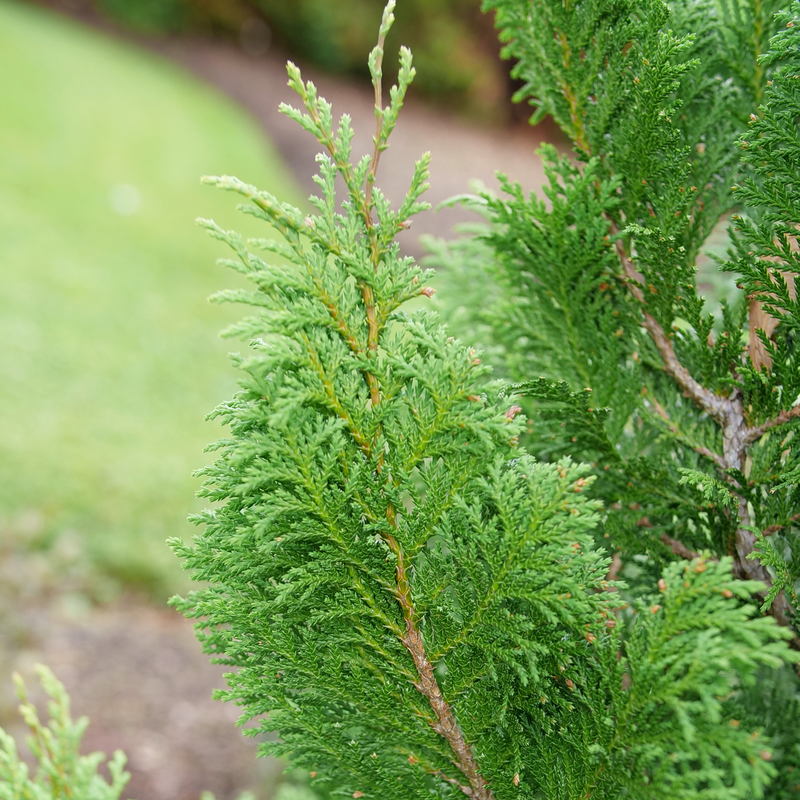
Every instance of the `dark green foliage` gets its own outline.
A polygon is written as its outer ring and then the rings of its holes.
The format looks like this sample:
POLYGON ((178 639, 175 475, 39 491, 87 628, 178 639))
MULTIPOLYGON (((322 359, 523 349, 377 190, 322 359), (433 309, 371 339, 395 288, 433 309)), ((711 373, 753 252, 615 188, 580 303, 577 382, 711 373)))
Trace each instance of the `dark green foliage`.
MULTIPOLYGON (((488 0, 517 75, 526 82, 517 99, 529 99, 539 116, 550 113, 573 142, 577 164, 547 148, 542 151, 548 179, 543 198, 528 197, 505 177, 502 198, 486 194, 470 201, 487 219, 475 240, 439 246, 435 258, 455 275, 497 282, 493 304, 476 306, 466 329, 489 328, 493 350, 531 417, 525 446, 544 461, 570 457, 592 462, 595 481, 590 491, 605 503, 602 540, 615 547, 631 598, 645 596, 662 568, 672 569, 701 552, 734 559, 734 575, 767 583, 759 604, 790 631, 796 648, 800 554, 797 428, 800 423, 800 365, 796 349, 800 307, 797 302, 800 140, 800 4, 776 14, 777 3, 746 0, 641 1, 488 0), (730 258, 721 268, 737 275, 738 287, 716 309, 697 291, 698 258, 710 233, 734 210, 730 258)), ((797 679, 789 672, 766 679, 772 689, 735 696, 729 703, 767 726, 780 745, 775 762, 781 777, 768 796, 777 798, 800 782, 789 778, 796 764, 797 679), (769 708, 771 702, 783 702, 787 712, 769 708)))
MULTIPOLYGON (((724 702, 731 692, 729 669, 741 675, 744 686, 753 686, 756 666, 746 657, 742 663, 735 649, 729 649, 732 642, 746 643, 756 630, 773 631, 772 620, 750 618, 751 611, 731 598, 735 595, 743 599, 755 588, 730 578, 730 562, 712 563, 699 559, 690 563, 669 565, 663 576, 661 595, 640 600, 624 645, 629 690, 615 692, 615 731, 612 747, 594 772, 600 796, 694 798, 698 797, 759 796, 772 772, 764 762, 770 756, 756 736, 743 737, 739 721, 731 717, 734 704, 724 702), (630 778, 618 783, 613 774, 628 767, 630 778), (619 793, 621 782, 628 794, 613 793, 614 784, 619 793), (713 630, 706 627, 713 620, 713 630)), ((767 648, 760 653, 768 664, 775 664, 767 648)))
MULTIPOLYGON (((797 299, 795 285, 800 269, 800 259, 796 242, 797 226, 800 222, 800 130, 797 123, 800 118, 800 39, 800 4, 794 2, 791 13, 782 11, 777 17, 783 29, 772 41, 772 49, 758 60, 763 68, 774 66, 759 115, 752 114, 748 132, 739 139, 742 162, 750 167, 753 175, 740 187, 737 198, 747 210, 755 212, 755 221, 736 216, 743 228, 738 238, 742 245, 738 260, 726 267, 741 274, 742 288, 750 295, 761 301, 765 310, 779 321, 785 333, 775 345, 774 369, 780 371, 786 397, 794 402, 800 395, 800 372, 793 347, 785 340, 796 335, 800 326, 800 304, 797 299), (782 345, 785 352, 777 352, 782 345)), ((779 401, 765 410, 774 414, 783 404, 779 401)))
MULTIPOLYGON (((376 91, 375 153, 354 164, 350 161, 351 120, 345 115, 335 124, 330 106, 290 63, 289 78, 305 109, 281 108, 323 144, 312 216, 230 176, 206 180, 246 199, 240 209, 270 224, 283 238, 250 240, 202 220, 211 235, 230 246, 238 258, 221 262, 245 274, 254 289, 223 292, 217 297, 251 305, 253 314, 228 332, 250 342, 250 354, 233 356, 242 373, 240 393, 213 414, 229 426, 230 435, 211 447, 218 459, 204 470, 203 494, 215 505, 196 520, 204 527, 191 546, 174 540, 173 548, 204 587, 174 604, 194 619, 206 651, 233 668, 221 697, 239 705, 250 732, 278 731, 280 738, 260 747, 308 770, 319 789, 357 798, 461 797, 566 800, 633 798, 759 798, 776 770, 755 725, 738 724, 735 699, 760 673, 792 660, 785 641, 791 635, 746 602, 763 585, 733 579, 730 559, 673 564, 637 587, 641 598, 631 607, 608 576, 609 560, 594 543, 602 505, 591 497, 592 469, 565 456, 537 462, 518 445, 525 428, 511 395, 528 390, 556 409, 570 408, 587 449, 607 450, 615 481, 628 464, 609 438, 610 413, 596 406, 594 387, 602 396, 601 368, 580 364, 578 354, 593 339, 577 318, 571 354, 562 361, 571 381, 583 370, 588 378, 579 390, 541 380, 520 388, 487 381, 488 370, 475 349, 453 338, 430 310, 403 311, 407 301, 427 302, 429 274, 399 255, 395 239, 422 204, 429 157, 418 161, 408 196, 395 212, 375 184, 377 166, 414 73, 409 50, 401 50, 398 84, 384 108, 380 90, 384 38, 393 19, 389 3, 369 65, 376 91), (334 192, 337 175, 346 189, 341 205, 334 192)), ((552 308, 541 310, 543 325, 557 323, 585 274, 593 289, 580 295, 582 305, 606 313, 593 299, 614 260, 602 214, 617 212, 617 184, 594 159, 585 173, 561 160, 551 167, 553 209, 515 195, 538 222, 518 251, 534 248, 548 252, 552 308), (548 227, 584 222, 568 205, 581 202, 597 222, 569 244, 548 238, 548 227)), ((632 302, 616 291, 625 326, 634 329, 632 302)), ((615 364, 624 352, 607 346, 602 357, 615 364)), ((613 311, 603 329, 618 342, 613 311)))
POLYGON ((724 78, 731 77, 739 91, 746 95, 748 107, 755 109, 762 101, 766 87, 767 65, 762 56, 770 49, 770 39, 780 28, 780 17, 775 16, 784 4, 777 0, 762 0, 757 3, 742 2, 738 0, 717 0, 707 7, 712 11, 710 22, 714 29, 718 44, 713 52, 720 65, 714 64, 724 78), (722 24, 713 24, 717 18, 722 24))
POLYGON ((670 555, 667 539, 678 539, 690 550, 735 555, 740 573, 767 578, 747 556, 756 541, 749 525, 783 540, 771 549, 791 562, 792 525, 798 504, 796 448, 791 448, 800 380, 794 345, 798 311, 794 288, 796 256, 797 93, 795 28, 788 12, 772 20, 770 4, 686 3, 592 2, 573 7, 551 0, 535 0, 533 14, 522 1, 489 3, 526 87, 520 92, 543 112, 552 114, 572 140, 583 165, 576 166, 545 148, 547 204, 505 181, 506 198, 476 198, 491 224, 475 244, 459 244, 450 259, 482 266, 504 289, 494 308, 478 312, 505 353, 504 366, 512 380, 535 381, 527 387, 537 399, 533 451, 548 459, 570 454, 596 463, 597 493, 613 508, 607 520, 623 549, 648 555, 654 565, 670 555), (779 322, 776 332, 752 331, 751 341, 762 339, 770 364, 747 359, 748 305, 743 296, 725 298, 717 315, 710 313, 696 289, 696 259, 708 234, 739 197, 754 221, 738 218, 737 258, 725 267, 738 272, 743 290, 779 322), (722 481, 751 509, 745 519, 723 496, 706 491, 722 481), (573 405, 555 396, 574 397, 591 388, 590 413, 576 413, 573 405), (756 60, 757 48, 780 27, 770 53, 756 60), (709 476, 707 482, 685 480, 686 470, 709 476), (758 115, 748 104, 762 95, 766 101, 758 115), (734 147, 746 119, 749 127, 738 148, 734 147), (741 54, 735 76, 733 50, 741 54), (561 380, 565 389, 544 390, 561 380))
POLYGON ((768 790, 768 796, 776 798, 790 798, 800 790, 800 732, 796 723, 800 710, 800 700, 796 691, 794 678, 790 666, 779 670, 766 670, 759 672, 756 682, 738 694, 737 701, 739 720, 742 725, 762 725, 774 753, 773 762, 777 767, 777 773, 768 790))

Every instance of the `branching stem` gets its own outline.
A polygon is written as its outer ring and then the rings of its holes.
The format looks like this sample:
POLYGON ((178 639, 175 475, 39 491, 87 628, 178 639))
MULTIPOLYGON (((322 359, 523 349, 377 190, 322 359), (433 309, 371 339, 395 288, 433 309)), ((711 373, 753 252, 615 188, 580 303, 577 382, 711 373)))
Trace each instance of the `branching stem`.
MULTIPOLYGON (((800 415, 800 407, 793 408, 790 412, 784 411, 774 418, 757 427, 749 427, 746 422, 743 403, 737 389, 728 396, 719 395, 700 384, 680 361, 674 349, 671 339, 662 326, 647 310, 645 297, 641 287, 644 278, 635 268, 634 263, 621 238, 617 238, 616 247, 626 282, 633 296, 642 305, 643 317, 642 325, 650 336, 661 356, 665 371, 673 378, 684 394, 718 423, 722 429, 723 452, 721 457, 710 450, 707 454, 720 469, 743 471, 748 445, 755 441, 766 431, 800 415)), ((760 581, 771 587, 772 581, 769 571, 758 561, 747 557, 754 552, 756 541, 755 535, 750 529, 750 518, 747 500, 740 492, 742 487, 725 475, 739 497, 735 543, 736 556, 735 570, 741 578, 760 581)), ((769 612, 779 624, 790 628, 790 606, 781 591, 771 604, 769 612)), ((796 634, 791 642, 794 649, 800 649, 800 639, 796 634)), ((671 538, 666 544, 677 553, 673 544, 685 547, 671 538)), ((610 220, 612 234, 619 234, 619 228, 610 220)))
POLYGON ((748 428, 745 437, 745 443, 750 444, 756 441, 765 433, 771 429, 779 426, 799 416, 800 416, 800 405, 796 405, 789 410, 783 410, 775 417, 759 425, 748 428))

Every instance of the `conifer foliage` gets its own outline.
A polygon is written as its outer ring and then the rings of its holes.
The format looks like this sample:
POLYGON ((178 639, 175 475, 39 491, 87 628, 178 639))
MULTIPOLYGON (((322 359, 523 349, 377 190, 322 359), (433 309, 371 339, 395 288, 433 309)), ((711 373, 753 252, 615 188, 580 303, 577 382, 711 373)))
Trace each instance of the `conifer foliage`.
MULTIPOLYGON (((569 456, 591 463, 596 481, 588 491, 605 502, 599 540, 615 551, 615 573, 628 581, 627 597, 645 594, 660 572, 707 553, 710 559, 732 558, 735 577, 764 582, 758 606, 791 632, 793 647, 800 648, 797 589, 800 578, 800 461, 797 440, 800 412, 797 305, 800 137, 800 4, 755 0, 596 0, 488 0, 521 86, 518 97, 535 107, 534 120, 550 114, 572 143, 575 158, 562 157, 551 146, 541 149, 547 180, 541 197, 504 178, 500 198, 487 193, 466 200, 487 219, 475 236, 450 246, 438 242, 434 256, 453 273, 483 284, 494 279, 493 301, 452 316, 465 329, 488 331, 497 363, 515 384, 509 391, 531 416, 525 446, 545 462, 569 456), (728 255, 711 268, 700 259, 710 234, 730 221, 728 255), (717 285, 719 309, 698 289, 698 265, 717 285)), ((799 789, 800 745, 797 728, 800 688, 791 670, 761 675, 762 686, 732 699, 744 715, 765 725, 777 745, 774 763, 780 775, 767 796, 782 799, 799 789)))
MULTIPOLYGON (((377 97, 374 153, 353 161, 349 116, 335 123, 331 107, 290 63, 287 73, 304 109, 280 109, 321 142, 314 214, 308 214, 230 176, 206 180, 245 199, 239 209, 268 223, 281 237, 249 240, 205 220, 202 224, 237 256, 222 262, 247 276, 254 288, 220 293, 219 299, 248 304, 253 313, 229 332, 250 342, 249 354, 233 358, 241 373, 241 392, 213 414, 229 426, 230 435, 213 445, 218 460, 204 470, 204 496, 215 505, 196 519, 203 528, 190 546, 175 540, 172 546, 203 587, 174 603, 197 623, 203 646, 215 659, 234 668, 220 697, 239 705, 252 733, 276 730, 280 739, 260 745, 262 752, 278 754, 305 768, 319 788, 355 798, 461 797, 489 798, 758 798, 775 774, 771 749, 754 725, 736 718, 731 697, 789 659, 785 630, 746 602, 763 585, 732 578, 730 558, 671 564, 630 607, 607 576, 610 560, 593 543, 602 505, 590 498, 591 470, 566 458, 537 462, 518 443, 525 430, 518 405, 505 397, 503 384, 491 381, 476 349, 453 338, 429 309, 403 310, 403 304, 428 302, 430 274, 399 254, 397 239, 423 205, 429 156, 419 159, 406 200, 394 211, 376 184, 378 165, 414 74, 409 50, 401 49, 399 79, 385 106, 381 86, 383 42, 394 17, 390 1, 369 64, 377 97), (337 177, 346 189, 341 204, 335 194, 337 177)), ((585 202, 614 210, 619 182, 594 161, 589 179, 562 162, 553 169, 568 182, 583 181, 585 202)), ((679 82, 685 68, 673 64, 686 45, 667 39, 660 68, 679 82)), ((660 42, 662 18, 645 26, 647 39, 660 42)), ((619 292, 627 326, 633 329, 634 305, 619 292)), ((619 156, 635 162, 638 143, 630 140, 619 156)), ((608 108, 597 116, 606 127, 615 110, 608 108)), ((595 244, 607 264, 604 232, 595 244)), ((653 234, 653 254, 669 249, 653 234)), ((604 136, 587 128, 586 142, 604 136)))
POLYGON ((505 197, 484 196, 470 200, 491 222, 479 239, 438 254, 480 280, 495 279, 503 288, 494 308, 479 311, 504 353, 504 366, 522 394, 535 399, 530 450, 546 460, 569 455, 592 463, 599 482, 594 491, 609 508, 604 529, 628 561, 636 556, 652 579, 667 561, 710 549, 716 556, 731 555, 736 575, 772 584, 763 604, 783 625, 791 626, 798 611, 794 584, 800 577, 798 553, 800 369, 796 345, 798 321, 796 228, 800 220, 800 197, 797 193, 798 137, 799 5, 776 15, 777 3, 745 0, 625 0, 621 2, 554 0, 488 0, 523 87, 517 95, 537 108, 534 120, 549 113, 573 143, 578 164, 545 147, 546 201, 505 179, 505 197), (733 211, 732 249, 722 271, 737 273, 738 290, 726 287, 717 314, 697 289, 697 259, 713 228, 733 211))
POLYGON ((32 775, 27 763, 20 756, 13 738, 0 728, 0 800, 59 800, 63 798, 79 798, 83 800, 119 800, 130 776, 124 769, 126 757, 119 749, 105 765, 111 780, 107 781, 97 770, 105 761, 104 753, 80 755, 80 745, 88 723, 85 716, 76 721, 71 718, 69 698, 64 687, 46 667, 38 665, 36 669, 43 688, 48 698, 49 724, 43 724, 35 706, 30 700, 24 683, 19 675, 15 675, 17 693, 21 703, 19 711, 30 732, 27 743, 38 767, 32 775))

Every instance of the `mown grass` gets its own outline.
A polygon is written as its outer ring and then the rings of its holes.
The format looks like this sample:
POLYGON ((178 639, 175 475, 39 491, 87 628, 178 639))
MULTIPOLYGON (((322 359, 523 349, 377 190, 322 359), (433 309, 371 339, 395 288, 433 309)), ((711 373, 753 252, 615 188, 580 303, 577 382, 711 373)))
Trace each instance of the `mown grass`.
POLYGON ((104 575, 163 594, 179 585, 178 569, 163 542, 170 535, 192 535, 186 516, 201 506, 193 496, 200 483, 190 473, 207 462, 201 448, 222 433, 216 423, 204 423, 204 415, 236 389, 225 354, 232 346, 219 340, 217 332, 237 316, 237 309, 206 303, 207 295, 237 281, 213 262, 224 251, 192 224, 195 216, 208 216, 246 233, 269 234, 234 211, 234 199, 199 184, 199 175, 229 173, 296 201, 297 194, 279 160, 252 120, 233 104, 168 63, 37 8, 0 0, 0 297, 0 536, 15 536, 24 527, 44 549, 66 531, 104 575))

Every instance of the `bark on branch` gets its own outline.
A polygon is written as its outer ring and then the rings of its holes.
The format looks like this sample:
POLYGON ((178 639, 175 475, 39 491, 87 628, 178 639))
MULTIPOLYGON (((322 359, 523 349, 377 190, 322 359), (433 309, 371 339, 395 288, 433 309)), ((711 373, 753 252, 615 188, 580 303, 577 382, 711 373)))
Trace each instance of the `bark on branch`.
POLYGON ((494 796, 485 780, 480 773, 478 765, 471 748, 466 741, 450 706, 442 695, 435 676, 432 665, 427 657, 423 639, 417 627, 408 578, 405 556, 395 538, 389 535, 385 540, 397 559, 396 577, 397 581, 396 595, 401 607, 406 626, 405 633, 401 640, 413 659, 419 679, 414 685, 417 690, 426 697, 436 717, 436 723, 432 725, 434 731, 447 741, 455 755, 454 763, 469 782, 469 788, 452 779, 447 780, 458 787, 462 792, 475 800, 494 800, 494 796))
MULTIPOLYGON (((701 557, 701 553, 692 550, 682 543, 664 533, 660 537, 661 542, 667 546, 676 555, 688 560, 692 560, 701 557)), ((716 561, 719 559, 713 558, 708 560, 716 561)))
POLYGON ((693 442, 687 437, 681 433, 676 424, 672 421, 667 412, 655 398, 653 401, 655 409, 658 414, 665 422, 670 431, 677 439, 693 449, 697 453, 710 460, 723 471, 727 468, 725 461, 721 455, 704 446, 693 442))
MULTIPOLYGON (((673 378, 684 394, 719 424, 723 439, 722 457, 710 451, 702 454, 712 459, 721 470, 743 470, 748 447, 767 431, 800 415, 800 406, 781 412, 771 420, 754 427, 747 427, 742 400, 737 389, 729 396, 719 395, 699 383, 679 360, 669 336, 660 323, 648 312, 646 299, 641 287, 645 279, 636 269, 632 258, 625 248, 623 241, 617 238, 616 249, 626 282, 634 298, 641 304, 643 316, 642 324, 657 348, 666 372, 673 378)), ((735 544, 736 556, 734 570, 739 577, 762 582, 768 586, 772 585, 771 575, 759 561, 747 557, 754 552, 756 541, 755 534, 751 531, 747 500, 740 494, 741 488, 737 482, 729 480, 739 496, 736 525, 735 544)), ((791 629, 790 618, 791 609, 782 591, 775 598, 769 610, 778 623, 791 629)), ((673 552, 686 558, 693 558, 699 555, 676 540, 664 535, 660 538, 673 552)), ((800 649, 800 639, 795 635, 791 644, 796 649, 800 649)), ((620 229, 610 220, 610 231, 617 235, 620 229)))
POLYGON ((771 429, 779 426, 799 416, 800 416, 800 405, 796 405, 789 410, 783 410, 775 417, 759 425, 747 429, 744 440, 746 444, 750 444, 756 441, 765 433, 771 429))

